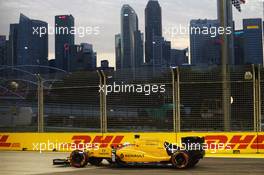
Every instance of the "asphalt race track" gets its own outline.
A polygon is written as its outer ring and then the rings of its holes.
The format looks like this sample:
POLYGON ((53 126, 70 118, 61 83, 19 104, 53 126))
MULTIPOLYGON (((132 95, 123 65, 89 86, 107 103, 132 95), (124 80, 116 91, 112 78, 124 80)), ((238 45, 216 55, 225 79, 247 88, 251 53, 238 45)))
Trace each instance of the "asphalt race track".
POLYGON ((57 166, 52 166, 52 159, 57 158, 65 158, 69 153, 42 153, 42 154, 34 152, 5 152, 1 151, 0 154, 0 174, 7 175, 32 175, 36 174, 51 175, 130 175, 134 174, 139 175, 153 175, 160 174, 165 175, 174 174, 189 175, 196 174, 200 175, 215 174, 233 174, 231 175, 240 174, 251 174, 255 174, 264 175, 264 159, 238 159, 210 158, 206 158, 199 163, 197 167, 187 170, 176 170, 169 167, 163 167, 149 166, 141 167, 119 168, 111 167, 108 165, 103 165, 99 167, 89 166, 83 169, 78 169, 69 167, 57 166))

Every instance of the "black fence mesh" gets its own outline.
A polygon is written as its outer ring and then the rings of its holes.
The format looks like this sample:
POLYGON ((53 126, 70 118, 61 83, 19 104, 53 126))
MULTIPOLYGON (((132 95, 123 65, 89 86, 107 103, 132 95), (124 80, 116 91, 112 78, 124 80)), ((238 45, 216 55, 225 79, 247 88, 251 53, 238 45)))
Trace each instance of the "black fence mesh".
POLYGON ((261 131, 264 131, 264 69, 263 66, 260 70, 260 89, 261 105, 261 117, 260 115, 261 124, 260 122, 261 131))
POLYGON ((128 70, 114 72, 107 74, 107 84, 112 86, 114 92, 108 94, 106 102, 107 110, 107 117, 108 131, 173 131, 172 110, 172 75, 169 69, 150 70, 148 69, 139 69, 135 72, 128 70))
POLYGON ((141 131, 168 132, 175 131, 176 124, 174 118, 178 114, 174 111, 180 111, 180 131, 226 131, 225 124, 226 120, 230 126, 228 131, 256 131, 256 121, 263 130, 263 119, 262 114, 257 121, 257 99, 261 99, 261 113, 264 114, 264 67, 258 68, 249 64, 248 66, 228 66, 227 78, 223 79, 221 66, 200 67, 190 66, 179 67, 177 71, 170 69, 158 69, 144 68, 135 70, 82 72, 66 73, 54 73, 41 72, 41 83, 43 83, 43 105, 38 101, 41 94, 38 87, 40 82, 36 74, 28 69, 0 68, 0 131, 9 132, 35 132, 39 130, 39 108, 44 110, 43 119, 44 132, 100 132, 104 126, 108 132, 128 132, 141 131), (230 118, 226 119, 223 107, 223 97, 228 98, 230 110, 229 109, 230 118), (174 105, 177 100, 174 96, 179 88, 179 105, 174 105), (260 88, 259 97, 256 92, 258 83, 260 88), (225 91, 228 95, 224 95, 223 84, 227 85, 225 91), (106 120, 102 118, 105 109, 106 120))

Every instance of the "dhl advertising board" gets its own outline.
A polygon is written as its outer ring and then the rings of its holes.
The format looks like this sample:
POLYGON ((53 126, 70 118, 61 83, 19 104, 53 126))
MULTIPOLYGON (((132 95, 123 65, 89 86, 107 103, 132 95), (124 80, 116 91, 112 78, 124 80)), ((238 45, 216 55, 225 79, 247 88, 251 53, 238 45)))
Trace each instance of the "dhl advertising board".
POLYGON ((264 154, 264 133, 247 132, 247 133, 196 133, 192 132, 190 133, 104 133, 106 134, 98 133, 0 133, 0 150, 19 150, 38 151, 42 152, 47 151, 67 151, 69 152, 75 149, 92 148, 94 144, 97 144, 99 148, 105 148, 126 143, 131 143, 135 142, 135 139, 140 139, 164 142, 166 141, 178 145, 182 144, 181 139, 182 137, 199 136, 205 138, 204 150, 205 149, 207 154, 255 154, 257 153, 264 154))

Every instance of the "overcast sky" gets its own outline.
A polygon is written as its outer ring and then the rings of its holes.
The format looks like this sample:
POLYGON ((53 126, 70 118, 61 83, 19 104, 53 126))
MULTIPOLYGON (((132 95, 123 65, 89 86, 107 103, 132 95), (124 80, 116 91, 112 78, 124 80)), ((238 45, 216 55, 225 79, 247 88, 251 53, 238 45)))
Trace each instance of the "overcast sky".
MULTIPOLYGON (((32 19, 37 19, 45 21, 54 26, 54 15, 71 14, 74 16, 76 26, 91 27, 99 27, 100 33, 99 35, 88 35, 84 37, 76 37, 75 43, 78 44, 84 42, 92 43, 98 55, 98 63, 103 59, 108 59, 113 67, 115 63, 114 44, 114 35, 120 32, 120 11, 123 4, 130 4, 134 9, 138 15, 139 18, 140 30, 144 32, 144 10, 148 0, 0 0, 0 35, 8 35, 9 31, 9 24, 18 22, 20 12, 32 19)), ((167 31, 173 27, 177 27, 180 25, 187 26, 191 19, 216 19, 216 0, 159 0, 162 9, 163 23, 163 30, 167 31)), ((263 18, 263 0, 247 0, 247 4, 242 6, 243 12, 239 14, 235 9, 234 12, 237 29, 241 28, 242 20, 244 18, 263 18)), ((189 46, 189 39, 188 35, 182 35, 172 36, 167 34, 169 33, 164 31, 166 40, 171 40, 174 48, 185 48, 189 46)), ((54 35, 49 35, 49 57, 54 59, 54 35)))

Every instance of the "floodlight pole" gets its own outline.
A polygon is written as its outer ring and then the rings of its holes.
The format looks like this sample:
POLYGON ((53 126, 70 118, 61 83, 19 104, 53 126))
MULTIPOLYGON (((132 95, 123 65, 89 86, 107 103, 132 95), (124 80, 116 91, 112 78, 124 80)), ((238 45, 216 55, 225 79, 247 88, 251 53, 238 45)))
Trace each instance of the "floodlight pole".
MULTIPOLYGON (((222 40, 221 49, 221 53, 222 73, 222 81, 223 79, 222 88, 223 92, 222 97, 222 105, 224 117, 224 130, 226 131, 230 131, 230 91, 229 87, 228 62, 229 53, 228 50, 229 49, 228 44, 228 38, 226 34, 226 33, 222 35, 221 36, 221 42, 222 40)), ((226 28, 231 26, 228 26, 228 9, 233 7, 229 7, 232 6, 232 5, 230 1, 232 0, 218 0, 218 19, 219 17, 220 26, 226 28)))

